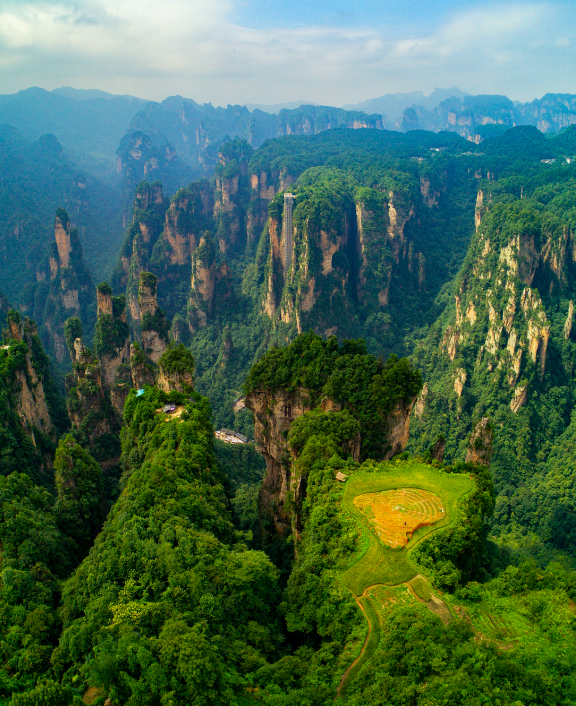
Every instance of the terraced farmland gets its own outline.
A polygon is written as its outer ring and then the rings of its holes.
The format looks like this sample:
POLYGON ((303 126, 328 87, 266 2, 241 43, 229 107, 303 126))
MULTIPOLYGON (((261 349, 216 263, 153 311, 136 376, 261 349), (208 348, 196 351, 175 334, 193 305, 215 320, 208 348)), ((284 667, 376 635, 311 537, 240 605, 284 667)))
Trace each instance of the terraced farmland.
POLYGON ((426 464, 414 461, 384 463, 375 468, 354 473, 347 482, 343 500, 343 509, 354 516, 362 530, 362 547, 354 562, 341 576, 342 583, 352 591, 360 608, 368 622, 369 628, 362 652, 344 675, 339 690, 340 694, 366 661, 370 659, 378 645, 380 633, 392 604, 421 601, 445 621, 450 619, 450 609, 431 589, 428 580, 410 558, 412 550, 432 532, 440 531, 457 521, 459 502, 474 489, 474 480, 467 474, 450 474, 426 464))
POLYGON ((416 530, 435 523, 444 518, 444 511, 441 498, 434 493, 416 488, 402 488, 378 493, 369 493, 358 496, 353 500, 354 504, 369 518, 371 529, 381 541, 393 548, 401 548, 407 545, 408 541, 416 530))

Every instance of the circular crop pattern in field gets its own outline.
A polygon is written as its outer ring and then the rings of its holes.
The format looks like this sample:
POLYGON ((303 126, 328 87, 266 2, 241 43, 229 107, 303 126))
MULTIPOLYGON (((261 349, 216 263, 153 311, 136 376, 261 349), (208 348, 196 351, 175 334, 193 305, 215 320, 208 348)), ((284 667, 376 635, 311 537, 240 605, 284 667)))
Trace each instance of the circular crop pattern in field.
POLYGON ((416 488, 400 488, 381 492, 363 494, 355 497, 353 501, 357 508, 369 519, 372 529, 382 542, 393 548, 400 548, 406 545, 414 532, 420 528, 434 523, 446 517, 441 498, 432 492, 416 488))

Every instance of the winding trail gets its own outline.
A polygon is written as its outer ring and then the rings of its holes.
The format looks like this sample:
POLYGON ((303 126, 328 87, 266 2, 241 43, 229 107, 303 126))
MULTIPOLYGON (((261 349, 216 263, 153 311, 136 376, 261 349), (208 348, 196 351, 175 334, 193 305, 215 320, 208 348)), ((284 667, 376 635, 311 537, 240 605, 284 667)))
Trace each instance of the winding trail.
POLYGON ((452 524, 458 516, 460 502, 474 489, 473 479, 463 474, 451 474, 448 480, 446 474, 422 464, 413 463, 404 467, 394 468, 395 474, 359 474, 350 479, 343 498, 343 506, 361 527, 364 540, 357 559, 341 574, 342 583, 352 594, 368 624, 368 630, 359 653, 343 674, 336 691, 335 700, 342 698, 350 682, 354 680, 366 660, 372 659, 378 646, 390 604, 416 601, 425 605, 447 625, 453 618, 450 608, 431 588, 428 580, 410 560, 408 556, 421 541, 452 524))
MULTIPOLYGON (((381 587, 391 588, 406 587, 415 600, 427 606, 429 610, 439 616, 444 624, 448 623, 452 620, 452 616, 444 601, 439 598, 430 590, 431 596, 430 600, 426 601, 418 596, 411 584, 416 579, 421 579, 428 583, 428 580, 421 574, 416 574, 413 578, 408 581, 391 586, 384 584, 375 584, 367 587, 359 597, 355 596, 355 599, 365 618, 368 624, 368 631, 361 652, 351 664, 343 675, 337 690, 336 699, 342 695, 342 690, 350 673, 359 662, 363 659, 373 631, 373 625, 360 599, 364 599, 372 603, 369 594, 371 590, 381 587)), ((374 611, 378 616, 378 610, 374 611)))
MULTIPOLYGON (((340 697, 342 688, 350 672, 363 657, 372 632, 372 624, 368 617, 366 611, 359 598, 355 597, 357 603, 365 617, 369 627, 361 652, 348 668, 342 677, 342 678, 337 690, 336 698, 340 697)), ((361 597, 363 598, 367 597, 366 593, 372 586, 366 589, 361 597)))

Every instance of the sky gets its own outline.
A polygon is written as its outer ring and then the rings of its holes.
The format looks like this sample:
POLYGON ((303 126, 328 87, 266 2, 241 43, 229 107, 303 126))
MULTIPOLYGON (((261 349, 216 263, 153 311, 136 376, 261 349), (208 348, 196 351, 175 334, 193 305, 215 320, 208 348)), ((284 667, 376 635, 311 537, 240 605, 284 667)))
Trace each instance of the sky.
POLYGON ((57 87, 92 88, 154 100, 177 94, 216 105, 252 103, 269 104, 300 100, 337 106, 354 103, 392 93, 420 90, 428 95, 435 87, 448 88, 455 86, 470 93, 504 94, 515 100, 528 101, 548 93, 576 93, 576 13, 574 0, 554 0, 550 2, 487 2, 428 0, 336 0, 329 3, 309 0, 157 0, 0 0, 0 94, 13 93, 35 85, 50 90, 57 87))

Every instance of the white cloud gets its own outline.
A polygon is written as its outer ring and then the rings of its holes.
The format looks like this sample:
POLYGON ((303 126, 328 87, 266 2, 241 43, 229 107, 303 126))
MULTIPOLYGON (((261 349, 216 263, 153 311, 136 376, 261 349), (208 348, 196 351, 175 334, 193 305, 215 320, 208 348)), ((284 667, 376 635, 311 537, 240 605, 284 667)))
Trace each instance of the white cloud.
POLYGON ((440 21, 438 29, 420 37, 389 37, 382 29, 310 27, 264 31, 241 28, 226 20, 233 8, 232 0, 97 0, 88 2, 17 2, 4 0, 0 8, 0 64, 3 68, 0 92, 11 92, 34 84, 49 88, 65 85, 89 87, 159 99, 177 92, 200 101, 272 103, 303 98, 333 104, 358 101, 390 92, 458 85, 469 92, 506 93, 514 98, 527 99, 549 91, 576 92, 576 79, 572 62, 565 58, 573 49, 575 18, 555 3, 515 3, 462 11, 440 21))

